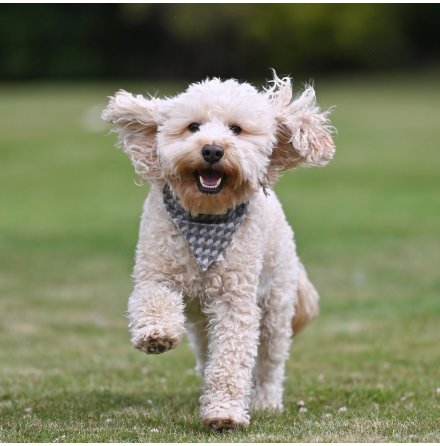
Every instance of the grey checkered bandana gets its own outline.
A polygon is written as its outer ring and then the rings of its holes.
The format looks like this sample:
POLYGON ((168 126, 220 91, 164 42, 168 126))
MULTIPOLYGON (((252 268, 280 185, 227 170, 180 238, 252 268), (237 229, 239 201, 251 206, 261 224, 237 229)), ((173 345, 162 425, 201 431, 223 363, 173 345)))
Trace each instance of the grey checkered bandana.
POLYGON ((235 209, 229 211, 225 214, 218 215, 212 214, 201 214, 196 217, 192 216, 182 208, 178 199, 172 193, 168 185, 165 185, 163 192, 163 199, 168 214, 186 240, 201 270, 206 271, 208 268, 226 248, 230 243, 236 231, 245 218, 248 208, 248 203, 239 204, 235 209))

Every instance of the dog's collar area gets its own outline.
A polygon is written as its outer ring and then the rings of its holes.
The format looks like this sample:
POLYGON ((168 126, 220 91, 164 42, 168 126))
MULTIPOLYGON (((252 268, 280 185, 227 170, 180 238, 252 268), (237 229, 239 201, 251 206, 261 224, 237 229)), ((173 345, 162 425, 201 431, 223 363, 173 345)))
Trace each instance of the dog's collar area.
POLYGON ((248 209, 248 203, 243 203, 239 205, 234 209, 230 210, 225 214, 201 214, 196 217, 192 216, 186 211, 182 207, 178 199, 172 192, 169 186, 165 185, 163 192, 163 200, 167 213, 187 242, 200 268, 205 271, 231 243, 233 237, 246 216, 248 209))

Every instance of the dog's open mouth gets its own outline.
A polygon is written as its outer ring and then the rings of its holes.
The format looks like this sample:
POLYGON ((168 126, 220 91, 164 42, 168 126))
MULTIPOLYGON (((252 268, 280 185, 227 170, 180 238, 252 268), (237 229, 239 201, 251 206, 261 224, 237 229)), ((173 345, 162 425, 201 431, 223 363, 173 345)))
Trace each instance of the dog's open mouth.
POLYGON ((199 189, 202 193, 215 194, 220 192, 223 186, 226 177, 224 173, 220 171, 211 169, 206 169, 195 172, 196 181, 199 189))

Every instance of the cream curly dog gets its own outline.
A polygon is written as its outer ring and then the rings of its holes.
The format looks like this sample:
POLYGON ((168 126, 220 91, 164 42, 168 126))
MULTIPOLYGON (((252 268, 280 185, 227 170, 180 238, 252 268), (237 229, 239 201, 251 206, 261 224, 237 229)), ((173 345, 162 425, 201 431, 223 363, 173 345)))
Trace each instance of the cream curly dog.
POLYGON ((218 430, 249 425, 249 409, 282 409, 284 369, 293 332, 297 332, 318 313, 318 296, 297 255, 292 231, 272 188, 282 171, 301 165, 313 166, 326 164, 334 155, 334 147, 328 113, 317 106, 313 88, 309 87, 297 98, 292 98, 291 78, 278 78, 274 72, 274 79, 261 92, 249 84, 230 80, 211 79, 190 85, 186 91, 172 98, 147 98, 122 91, 117 92, 103 112, 103 119, 112 123, 119 136, 119 144, 130 158, 141 181, 151 183, 151 189, 144 206, 134 269, 134 289, 129 300, 129 325, 134 346, 147 353, 161 353, 176 347, 186 331, 197 359, 197 371, 204 378, 199 413, 204 424, 218 430))

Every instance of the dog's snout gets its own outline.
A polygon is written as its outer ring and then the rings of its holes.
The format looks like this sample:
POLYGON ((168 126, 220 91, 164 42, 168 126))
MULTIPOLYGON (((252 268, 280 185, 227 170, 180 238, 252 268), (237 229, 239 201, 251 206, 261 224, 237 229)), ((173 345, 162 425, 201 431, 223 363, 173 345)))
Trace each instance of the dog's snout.
POLYGON ((224 151, 222 147, 218 145, 214 144, 207 144, 203 146, 202 151, 202 155, 205 161, 209 163, 210 164, 214 164, 220 161, 221 158, 223 157, 224 151))

